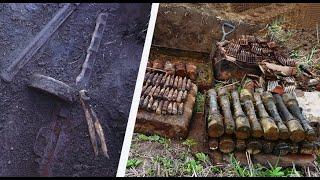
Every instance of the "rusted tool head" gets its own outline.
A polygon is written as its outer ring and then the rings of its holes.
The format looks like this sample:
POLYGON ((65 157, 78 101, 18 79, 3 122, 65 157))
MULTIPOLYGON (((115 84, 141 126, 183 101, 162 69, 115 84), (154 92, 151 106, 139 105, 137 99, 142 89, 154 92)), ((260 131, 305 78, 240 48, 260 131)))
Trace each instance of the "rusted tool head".
POLYGON ((28 86, 42 91, 46 93, 51 94, 65 101, 69 102, 73 102, 75 99, 75 91, 73 88, 66 84, 51 77, 46 76, 39 74, 34 74, 30 79, 29 84, 28 86))

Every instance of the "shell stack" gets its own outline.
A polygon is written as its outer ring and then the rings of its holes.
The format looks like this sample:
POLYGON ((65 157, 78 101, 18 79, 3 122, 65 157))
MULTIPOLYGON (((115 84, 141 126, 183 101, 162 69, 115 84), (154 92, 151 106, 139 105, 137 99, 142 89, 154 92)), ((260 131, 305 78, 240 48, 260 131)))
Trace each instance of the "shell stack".
MULTIPOLYGON (((211 88, 207 93, 208 95, 207 128, 209 139, 209 146, 211 150, 218 150, 224 153, 229 153, 235 151, 246 151, 252 154, 264 153, 282 156, 290 153, 311 154, 319 154, 320 146, 318 139, 318 132, 316 132, 316 128, 311 126, 309 122, 303 114, 294 95, 289 93, 285 93, 281 95, 272 93, 267 91, 263 92, 251 92, 247 89, 243 89, 239 92, 238 90, 228 90, 222 87, 216 90, 211 88)), ((241 43, 246 44, 246 42, 241 43)))

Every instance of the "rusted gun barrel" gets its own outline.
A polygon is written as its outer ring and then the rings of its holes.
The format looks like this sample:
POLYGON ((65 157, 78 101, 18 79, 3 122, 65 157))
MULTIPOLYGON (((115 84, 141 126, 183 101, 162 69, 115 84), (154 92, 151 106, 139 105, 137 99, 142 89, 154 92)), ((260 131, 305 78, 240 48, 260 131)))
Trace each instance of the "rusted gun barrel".
POLYGON ((276 123, 279 129, 279 139, 283 139, 284 140, 289 138, 290 136, 289 130, 283 122, 278 112, 275 104, 273 100, 273 97, 271 93, 267 91, 266 91, 261 94, 262 100, 268 112, 272 117, 276 123))
POLYGON ((264 106, 262 103, 262 101, 259 93, 254 93, 254 98, 256 107, 258 111, 260 119, 260 123, 263 129, 264 133, 264 138, 268 140, 277 140, 279 137, 279 130, 273 119, 271 118, 270 117, 266 111, 264 106))
POLYGON ((214 89, 210 89, 209 91, 208 89, 209 103, 209 109, 207 122, 208 124, 208 136, 211 137, 220 137, 224 132, 224 126, 222 117, 220 113, 219 113, 217 101, 217 95, 215 90, 214 89))
POLYGON ((243 104, 249 120, 250 121, 251 131, 251 136, 255 138, 259 138, 263 136, 263 131, 261 126, 256 116, 254 106, 252 101, 253 99, 252 95, 250 91, 246 89, 242 89, 240 93, 240 97, 241 101, 243 104))
POLYGON ((282 95, 283 100, 289 110, 293 115, 299 119, 305 131, 306 139, 309 141, 314 141, 317 139, 317 135, 315 131, 312 127, 309 122, 302 113, 300 109, 297 101, 294 95, 292 94, 286 93, 282 95))
POLYGON ((218 88, 219 103, 223 113, 224 119, 225 133, 230 135, 234 133, 235 131, 235 123, 233 118, 232 115, 230 107, 229 97, 228 96, 228 92, 226 88, 220 88, 219 90, 218 88))
POLYGON ((239 94, 237 90, 233 90, 231 94, 233 103, 234 115, 236 127, 236 131, 235 133, 237 138, 240 139, 245 139, 249 137, 251 129, 250 128, 250 124, 248 119, 244 113, 243 111, 240 103, 239 94))
POLYGON ((278 110, 280 114, 280 115, 285 122, 287 126, 290 133, 290 139, 294 142, 298 142, 302 141, 305 137, 304 129, 303 128, 297 119, 294 118, 285 105, 280 95, 278 94, 274 94, 273 96, 278 110))

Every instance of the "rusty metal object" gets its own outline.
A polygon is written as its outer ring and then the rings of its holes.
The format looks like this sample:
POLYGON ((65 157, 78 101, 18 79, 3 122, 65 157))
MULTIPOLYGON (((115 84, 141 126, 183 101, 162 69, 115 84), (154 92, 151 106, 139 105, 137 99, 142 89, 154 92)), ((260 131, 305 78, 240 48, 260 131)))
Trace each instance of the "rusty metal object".
POLYGON ((71 14, 72 14, 79 4, 80 3, 66 3, 54 16, 44 27, 34 38, 28 45, 19 55, 8 68, 1 72, 0 76, 3 80, 7 82, 11 82, 14 77, 31 59, 36 53, 48 40, 56 31, 71 14))
POLYGON ((179 62, 177 63, 176 64, 176 75, 179 76, 185 77, 187 74, 186 67, 185 63, 179 62))
POLYGON ((208 92, 209 102, 209 108, 207 121, 208 125, 207 124, 208 130, 208 136, 211 137, 220 137, 224 132, 224 127, 223 120, 218 108, 217 97, 216 91, 214 89, 210 89, 208 92))
POLYGON ((294 118, 285 105, 283 101, 283 100, 279 94, 274 94, 273 96, 279 113, 282 119, 283 120, 284 120, 287 126, 290 133, 290 139, 294 142, 299 142, 305 139, 305 133, 303 128, 299 121, 295 118, 294 118))
POLYGON ((276 123, 278 127, 279 131, 279 139, 284 139, 282 140, 289 139, 290 135, 290 133, 288 129, 284 123, 283 122, 281 118, 279 113, 278 112, 277 108, 273 100, 273 97, 271 93, 266 91, 261 94, 262 100, 268 112, 274 120, 276 123))
POLYGON ((182 77, 179 77, 177 89, 180 91, 181 89, 182 91, 183 79, 182 77))
POLYGON ((79 93, 81 103, 84 111, 88 126, 90 138, 92 143, 95 155, 96 157, 98 154, 98 145, 95 133, 99 134, 98 135, 102 150, 104 156, 108 158, 109 158, 107 151, 107 148, 104 136, 104 133, 98 118, 96 114, 89 103, 90 97, 86 95, 86 91, 84 90, 80 90, 79 93))
POLYGON ((273 152, 274 146, 275 145, 273 141, 266 140, 262 140, 262 144, 261 142, 262 146, 262 152, 266 154, 269 154, 273 152))
POLYGON ((236 142, 236 149, 235 147, 236 151, 245 151, 247 147, 246 145, 246 141, 245 140, 237 139, 236 142))
POLYGON ((187 63, 186 65, 187 77, 191 79, 192 80, 196 80, 197 70, 197 66, 195 66, 195 65, 191 63, 187 63))
POLYGON ((80 73, 76 78, 76 85, 82 88, 87 88, 91 75, 94 65, 95 61, 100 45, 103 35, 106 25, 106 23, 108 15, 107 13, 100 13, 97 18, 96 23, 95 29, 92 35, 92 38, 89 46, 87 50, 87 54, 84 62, 82 66, 82 69, 80 73))
POLYGON ((267 91, 273 92, 278 94, 282 94, 284 93, 284 89, 283 87, 279 85, 279 81, 277 80, 273 81, 268 81, 267 87, 267 91))
POLYGON ((43 92, 51 94, 67 102, 73 102, 75 99, 75 93, 76 93, 74 89, 68 85, 51 77, 46 76, 39 74, 34 74, 30 79, 28 86, 39 90, 43 92))
POLYGON ((257 141, 259 140, 253 139, 249 139, 247 143, 247 146, 246 151, 249 153, 255 155, 253 154, 257 154, 261 152, 262 150, 262 146, 261 142, 257 141))
POLYGON ((167 74, 172 75, 176 74, 175 73, 175 68, 174 64, 169 61, 166 61, 165 65, 164 66, 164 70, 165 70, 167 74))
POLYGON ((235 131, 235 123, 231 112, 230 103, 228 95, 229 94, 227 90, 225 88, 221 88, 217 90, 218 96, 219 104, 222 110, 222 112, 224 119, 225 133, 230 135, 234 133, 235 131))
POLYGON ((210 138, 208 144, 210 150, 217 150, 219 147, 219 143, 218 139, 214 138, 210 138))
POLYGON ((240 103, 239 94, 237 90, 233 90, 231 94, 233 105, 235 122, 236 128, 235 133, 237 138, 240 139, 245 139, 249 137, 251 129, 249 121, 247 117, 243 111, 240 103))
POLYGON ((314 141, 317 139, 317 135, 315 130, 314 130, 310 124, 310 123, 302 113, 300 109, 297 101, 294 95, 292 94, 286 93, 282 95, 283 100, 286 105, 291 113, 300 120, 300 122, 302 125, 305 131, 306 137, 306 139, 310 141, 314 141))
POLYGON ((256 108, 257 108, 260 119, 260 122, 264 132, 264 138, 268 140, 277 140, 279 137, 279 130, 273 119, 269 116, 263 104, 259 93, 254 93, 254 99, 256 108))
POLYGON ((257 118, 252 100, 253 100, 253 97, 250 91, 246 89, 242 89, 240 93, 240 97, 241 101, 243 104, 247 114, 248 118, 250 122, 251 132, 252 137, 257 138, 259 138, 263 136, 263 131, 261 126, 257 118))
POLYGON ((155 60, 151 63, 153 64, 152 68, 154 69, 158 69, 163 70, 164 68, 164 64, 162 60, 157 60, 159 59, 155 60))
POLYGON ((223 136, 223 138, 222 136, 219 142, 219 150, 224 153, 230 153, 234 151, 235 147, 235 145, 236 145, 234 141, 231 137, 227 136, 223 136))
POLYGON ((278 156, 282 156, 287 155, 290 151, 290 147, 288 143, 281 141, 279 142, 277 142, 274 146, 274 148, 273 153, 278 156))
POLYGON ((184 103, 179 103, 178 108, 178 114, 181 115, 183 114, 184 110, 184 103))

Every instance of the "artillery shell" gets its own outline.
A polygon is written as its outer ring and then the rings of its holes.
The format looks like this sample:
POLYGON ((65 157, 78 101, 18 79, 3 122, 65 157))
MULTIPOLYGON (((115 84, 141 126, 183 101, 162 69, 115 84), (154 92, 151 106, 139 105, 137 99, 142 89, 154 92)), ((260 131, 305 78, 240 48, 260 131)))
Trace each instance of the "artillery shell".
POLYGON ((159 101, 158 100, 154 100, 152 107, 152 111, 156 111, 157 107, 158 107, 159 101))
POLYGON ((208 125, 208 136, 211 137, 220 137, 224 132, 224 126, 222 117, 220 113, 219 113, 217 101, 217 95, 214 89, 210 89, 208 92, 209 102, 209 109, 207 121, 208 125))
POLYGON ((179 76, 176 76, 174 81, 173 88, 177 88, 178 86, 179 76))
POLYGON ((175 101, 172 106, 172 114, 175 115, 177 114, 177 103, 175 101))
POLYGON ((169 87, 173 87, 174 83, 174 81, 175 77, 173 76, 171 76, 170 80, 169 87))
POLYGON ((293 117, 293 116, 289 111, 285 105, 283 101, 283 100, 279 94, 275 94, 273 95, 275 102, 275 103, 280 114, 280 115, 285 122, 287 126, 290 133, 290 139, 294 142, 298 142, 302 141, 305 137, 305 133, 303 128, 299 121, 293 117))
POLYGON ((162 78, 160 82, 160 85, 163 86, 165 85, 167 77, 168 77, 168 74, 165 74, 162 78))
POLYGON ((168 101, 172 101, 174 91, 173 87, 169 92, 168 97, 168 101))
POLYGON ((156 89, 156 86, 153 86, 148 95, 148 96, 152 97, 156 89))
POLYGON ((235 133, 237 138, 240 139, 245 139, 249 137, 251 129, 250 124, 248 119, 244 113, 241 107, 238 91, 237 90, 233 90, 231 95, 233 104, 234 114, 235 119, 236 131, 235 133))
POLYGON ((181 90, 182 88, 183 78, 181 77, 179 77, 178 84, 177 88, 179 89, 177 90, 181 90))
POLYGON ((292 143, 288 146, 290 146, 290 153, 291 153, 295 154, 299 152, 299 148, 298 144, 294 143, 292 143))
POLYGON ((154 92, 153 96, 157 98, 159 98, 159 94, 161 89, 160 85, 159 87, 158 85, 154 92))
POLYGON ((157 86, 161 84, 160 83, 162 79, 163 75, 164 76, 161 72, 161 75, 160 73, 155 82, 156 87, 157 86))
POLYGON ((183 91, 179 91, 179 93, 178 93, 176 101, 179 103, 183 102, 182 101, 183 91))
POLYGON ((178 94, 178 90, 176 88, 174 92, 173 91, 172 101, 176 101, 178 94))
POLYGON ((317 148, 314 143, 310 142, 301 142, 300 147, 300 153, 303 154, 316 154, 316 148, 317 148))
POLYGON ((160 91, 158 96, 160 97, 158 98, 163 98, 164 96, 165 90, 164 86, 160 91))
POLYGON ((163 98, 163 99, 168 100, 168 96, 170 91, 170 89, 171 88, 167 87, 164 93, 163 98))
POLYGON ((243 104, 249 120, 250 121, 251 133, 252 137, 257 138, 259 138, 263 136, 263 131, 261 126, 257 118, 252 100, 253 98, 251 92, 247 89, 242 89, 240 95, 241 102, 243 103, 243 104))
POLYGON ((166 79, 164 87, 169 87, 170 85, 170 83, 171 75, 168 75, 166 79))
POLYGON ((317 139, 317 135, 316 132, 310 124, 310 123, 302 113, 299 106, 297 101, 293 95, 293 94, 286 93, 282 95, 283 100, 286 105, 291 113, 296 117, 297 117, 304 129, 306 135, 306 139, 309 141, 314 141, 317 139))
POLYGON ((148 103, 147 108, 148 111, 152 111, 152 107, 154 100, 152 96, 151 96, 148 103))
POLYGON ((287 155, 290 151, 290 145, 289 147, 288 143, 280 141, 281 142, 276 143, 276 145, 274 147, 273 153, 278 156, 282 156, 287 155))
POLYGON ((253 154, 257 154, 260 153, 262 149, 262 145, 261 142, 260 142, 257 140, 253 139, 249 139, 247 145, 247 149, 245 150, 249 153, 255 155, 253 154))
POLYGON ((169 101, 164 101, 162 108, 162 114, 165 114, 163 115, 167 114, 168 104, 169 106, 169 101))
POLYGON ((174 75, 175 73, 175 69, 174 64, 169 61, 166 61, 164 68, 164 70, 168 73, 166 74, 174 75))
POLYGON ((150 92, 152 88, 152 85, 149 85, 147 89, 145 91, 143 95, 143 96, 147 96, 150 92))
POLYGON ((148 84, 145 84, 142 88, 141 96, 142 95, 143 95, 146 90, 148 86, 148 84))
POLYGON ((160 74, 156 73, 153 78, 151 83, 153 84, 151 85, 155 85, 157 79, 159 75, 160 74))
POLYGON ((139 104, 139 108, 142 108, 144 100, 144 96, 141 96, 140 99, 139 104))
POLYGON ((266 140, 262 140, 262 147, 263 153, 269 154, 273 152, 274 146, 274 142, 266 140))
POLYGON ((230 153, 234 151, 235 147, 235 143, 232 138, 228 136, 223 136, 225 137, 222 137, 219 143, 219 150, 224 153, 230 153))
POLYGON ((246 144, 245 140, 237 139, 236 142, 236 150, 239 151, 245 151, 246 149, 246 144))
POLYGON ((187 80, 186 89, 189 91, 191 89, 192 83, 190 79, 187 80))
POLYGON ((219 146, 219 143, 217 139, 215 138, 210 138, 208 143, 209 145, 209 149, 212 150, 217 150, 219 146))
POLYGON ((159 60, 155 60, 152 62, 153 64, 152 68, 156 69, 160 69, 163 70, 164 69, 164 65, 163 61, 159 60))
POLYGON ((176 65, 176 75, 178 76, 182 76, 182 77, 186 76, 187 72, 186 71, 186 67, 184 63, 180 62, 179 61, 176 65))
POLYGON ((186 90, 187 80, 186 76, 185 78, 184 76, 182 84, 182 89, 183 91, 186 90))
POLYGON ((230 135, 234 133, 235 131, 235 124, 231 111, 230 104, 228 96, 223 93, 224 92, 227 90, 224 88, 220 88, 218 91, 219 99, 219 103, 222 110, 223 115, 224 119, 224 126, 225 133, 230 135))
POLYGON ((186 69, 188 78, 192 79, 190 80, 195 80, 196 78, 196 71, 197 67, 193 64, 191 63, 187 63, 186 65, 186 69))
POLYGON ((144 98, 144 101, 142 107, 143 109, 147 109, 148 104, 149 100, 149 96, 148 96, 144 98))
POLYGON ((184 103, 179 103, 178 108, 178 114, 181 115, 183 114, 184 110, 184 103))
POLYGON ((161 99, 156 110, 156 114, 159 115, 161 114, 163 103, 164 105, 164 101, 162 100, 161 99))
POLYGON ((146 82, 147 84, 151 84, 152 82, 152 80, 155 75, 154 73, 151 73, 148 78, 146 82))
POLYGON ((172 114, 173 106, 172 102, 170 102, 168 106, 167 111, 168 114, 172 114))
POLYGON ((261 98, 262 96, 262 100, 266 108, 269 113, 273 118, 277 125, 279 130, 279 138, 284 140, 289 138, 290 136, 289 130, 283 122, 278 112, 275 104, 273 101, 273 97, 271 93, 266 91, 267 92, 263 92, 261 98))
POLYGON ((189 92, 185 91, 184 90, 182 97, 182 101, 186 100, 187 97, 187 93, 189 92))
POLYGON ((259 115, 260 119, 260 122, 264 132, 264 138, 268 140, 277 140, 279 137, 279 130, 273 119, 270 117, 265 109, 264 104, 263 106, 262 101, 259 93, 254 93, 254 98, 256 107, 258 110, 259 115))

